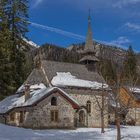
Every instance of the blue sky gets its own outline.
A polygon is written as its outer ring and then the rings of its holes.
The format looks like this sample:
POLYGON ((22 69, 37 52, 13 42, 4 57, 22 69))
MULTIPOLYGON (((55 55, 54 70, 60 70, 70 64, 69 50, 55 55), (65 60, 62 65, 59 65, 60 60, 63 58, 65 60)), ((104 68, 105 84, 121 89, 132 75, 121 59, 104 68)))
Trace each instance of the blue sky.
POLYGON ((39 45, 41 45, 47 42, 48 43, 55 44, 64 47, 68 47, 70 44, 84 42, 84 38, 80 37, 86 35, 87 29, 87 20, 89 8, 91 9, 92 24, 93 38, 96 40, 102 41, 106 43, 112 44, 116 44, 121 47, 126 48, 131 44, 136 51, 140 51, 140 8, 139 10, 140 4, 140 0, 30 0, 30 8, 29 10, 30 22, 37 23, 37 25, 30 25, 29 30, 28 37, 33 41, 39 45), (79 34, 81 36, 75 36, 79 34))

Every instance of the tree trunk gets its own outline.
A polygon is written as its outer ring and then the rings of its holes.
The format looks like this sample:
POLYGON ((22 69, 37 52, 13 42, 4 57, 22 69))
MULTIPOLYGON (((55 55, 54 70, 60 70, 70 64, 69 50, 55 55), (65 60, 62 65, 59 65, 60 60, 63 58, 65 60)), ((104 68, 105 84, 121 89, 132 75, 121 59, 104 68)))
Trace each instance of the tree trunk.
POLYGON ((106 132, 104 130, 104 118, 103 111, 101 111, 101 133, 102 133, 106 132))
POLYGON ((106 132, 104 130, 104 95, 103 94, 105 93, 102 93, 102 102, 101 115, 101 133, 102 133, 106 132))
POLYGON ((121 140, 121 133, 120 122, 120 118, 118 116, 116 120, 117 133, 117 140, 121 140))

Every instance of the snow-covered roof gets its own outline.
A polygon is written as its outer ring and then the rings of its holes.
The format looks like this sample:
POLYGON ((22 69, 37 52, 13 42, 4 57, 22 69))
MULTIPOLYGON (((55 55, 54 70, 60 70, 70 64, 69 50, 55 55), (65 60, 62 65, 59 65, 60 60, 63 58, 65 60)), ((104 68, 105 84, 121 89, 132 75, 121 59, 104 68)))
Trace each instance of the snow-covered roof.
POLYGON ((96 89, 100 89, 104 88, 105 89, 110 87, 108 85, 104 83, 100 83, 95 81, 91 81, 79 79, 75 76, 74 76, 69 72, 65 73, 67 72, 57 72, 57 75, 53 77, 52 81, 51 82, 53 86, 64 87, 66 86, 71 87, 80 87, 87 88, 96 89))
MULTIPOLYGON (((30 86, 30 91, 38 90, 39 89, 43 89, 47 87, 42 83, 39 84, 31 85, 30 86)), ((17 93, 20 93, 24 91, 25 90, 25 86, 23 84, 17 91, 17 93)))
POLYGON ((136 87, 130 87, 128 88, 130 92, 131 92, 133 96, 136 100, 140 101, 140 88, 136 87))
MULTIPOLYGON (((14 108, 20 107, 24 107, 33 105, 35 103, 39 100, 43 98, 43 97, 47 95, 51 92, 56 89, 57 90, 61 91, 64 95, 76 104, 78 105, 78 102, 77 102, 67 94, 67 93, 60 89, 56 87, 47 88, 46 86, 41 83, 42 84, 39 84, 39 87, 41 88, 37 88, 38 86, 36 85, 32 85, 30 89, 30 93, 31 97, 25 102, 25 96, 23 95, 21 96, 20 94, 16 94, 8 97, 1 101, 0 104, 0 114, 1 114, 5 113, 14 108)), ((23 87, 24 89, 24 86, 22 86, 21 91, 23 87)))
POLYGON ((136 93, 140 93, 140 88, 135 87, 131 87, 128 89, 132 92, 136 93))

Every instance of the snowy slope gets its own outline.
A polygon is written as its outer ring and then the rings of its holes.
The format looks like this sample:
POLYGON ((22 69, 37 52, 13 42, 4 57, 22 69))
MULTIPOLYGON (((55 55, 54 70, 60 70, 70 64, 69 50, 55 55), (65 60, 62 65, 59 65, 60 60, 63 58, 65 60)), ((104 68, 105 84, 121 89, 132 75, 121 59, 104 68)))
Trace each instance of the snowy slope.
MULTIPOLYGON (((107 131, 103 134, 100 133, 101 130, 98 128, 80 128, 76 130, 35 130, 19 128, 13 127, 0 124, 0 140, 116 140, 116 130, 114 127, 106 129, 104 130, 107 131)), ((123 140, 140 140, 140 127, 123 127, 122 130, 122 134, 123 140)))
POLYGON ((26 40, 28 39, 23 38, 24 41, 28 44, 36 48, 37 48, 41 47, 39 46, 35 43, 32 41, 26 40))

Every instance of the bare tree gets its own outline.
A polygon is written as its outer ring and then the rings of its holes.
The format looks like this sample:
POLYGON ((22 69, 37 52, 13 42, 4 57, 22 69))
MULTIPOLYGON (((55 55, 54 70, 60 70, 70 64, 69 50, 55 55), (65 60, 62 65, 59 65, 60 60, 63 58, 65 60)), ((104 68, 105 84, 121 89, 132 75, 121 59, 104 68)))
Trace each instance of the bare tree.
POLYGON ((105 120, 104 122, 105 115, 107 115, 109 114, 105 112, 105 109, 108 103, 107 100, 108 100, 108 96, 107 91, 108 93, 107 89, 104 88, 105 84, 102 83, 101 96, 100 100, 95 94, 94 96, 96 100, 99 110, 98 109, 96 110, 100 112, 101 122, 101 133, 105 133, 105 128, 104 130, 105 126, 105 120))
MULTIPOLYGON (((122 72, 123 71, 119 69, 117 70, 116 79, 113 81, 107 81, 106 79, 106 81, 110 86, 111 90, 112 88, 112 93, 108 94, 108 97, 110 101, 114 103, 114 107, 112 107, 113 111, 115 114, 115 119, 117 131, 117 140, 120 140, 121 138, 121 126, 120 128, 121 120, 121 116, 122 114, 126 115, 131 107, 132 102, 132 98, 130 97, 127 102, 128 103, 124 105, 122 101, 120 99, 120 91, 121 87, 123 87, 125 82, 123 82, 123 77, 121 76, 122 72)), ((102 88, 102 94, 101 105, 97 97, 95 95, 96 101, 99 107, 99 111, 101 112, 101 133, 102 133, 106 132, 104 130, 104 115, 106 115, 105 110, 105 99, 104 88, 102 88)), ((132 86, 136 85, 137 81, 135 77, 133 75, 129 75, 129 84, 132 86)), ((103 57, 103 51, 101 47, 100 49, 101 55, 101 60, 103 57)), ((99 68, 99 72, 101 76, 102 74, 101 70, 103 69, 101 65, 99 68)), ((128 84, 128 81, 127 82, 128 84)))
MULTIPOLYGON (((113 104, 114 102, 114 107, 112 108, 114 113, 115 113, 115 120, 117 131, 117 140, 121 140, 121 129, 120 125, 122 120, 121 116, 123 115, 127 116, 126 115, 128 112, 130 108, 131 110, 132 106, 133 99, 130 96, 127 100, 127 102, 125 105, 122 101, 120 95, 120 91, 121 87, 123 87, 124 86, 120 75, 117 75, 117 80, 116 82, 114 81, 111 87, 112 91, 112 95, 111 93, 109 97, 110 98, 110 102, 111 100, 113 104)), ((131 80, 131 86, 135 86, 137 82, 137 80, 133 80, 135 79, 131 80)))

